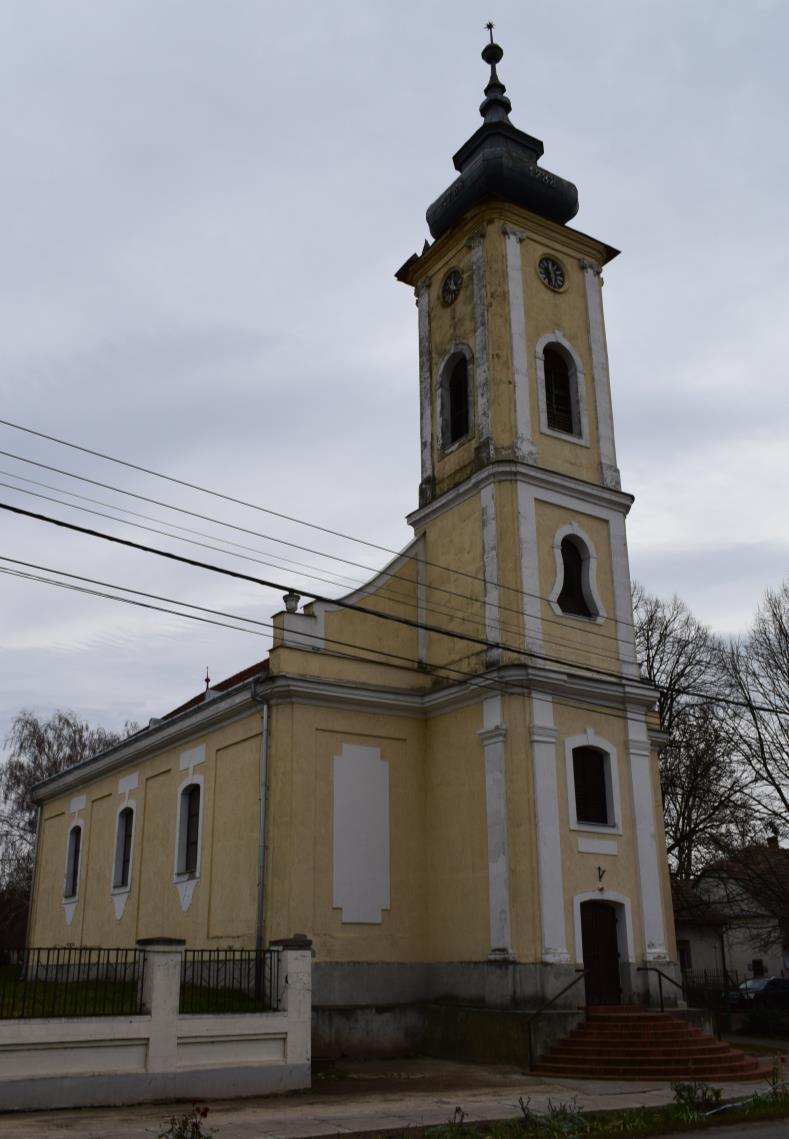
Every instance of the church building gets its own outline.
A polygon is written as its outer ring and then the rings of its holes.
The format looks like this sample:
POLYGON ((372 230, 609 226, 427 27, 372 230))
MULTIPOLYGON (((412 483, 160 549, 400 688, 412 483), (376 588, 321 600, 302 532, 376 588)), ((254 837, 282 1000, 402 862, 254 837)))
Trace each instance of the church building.
POLYGON ((477 129, 454 156, 457 177, 426 211, 432 241, 400 267, 396 278, 416 292, 421 472, 411 544, 366 586, 336 601, 286 595, 268 659, 229 678, 114 748, 38 786, 39 831, 30 937, 31 945, 133 946, 138 938, 174 937, 195 948, 260 946, 299 932, 313 940, 315 1016, 349 1024, 360 1009, 392 1010, 387 1031, 405 1041, 419 1009, 432 1002, 534 1009, 586 970, 566 1001, 607 1005, 641 1000, 652 964, 671 974, 676 956, 657 764, 656 692, 641 679, 635 654, 625 522, 633 498, 621 489, 615 447, 602 295, 602 272, 618 251, 568 225, 578 208, 576 187, 542 167, 543 143, 510 123, 511 104, 496 70, 503 54, 491 37, 481 56, 490 72, 477 129))

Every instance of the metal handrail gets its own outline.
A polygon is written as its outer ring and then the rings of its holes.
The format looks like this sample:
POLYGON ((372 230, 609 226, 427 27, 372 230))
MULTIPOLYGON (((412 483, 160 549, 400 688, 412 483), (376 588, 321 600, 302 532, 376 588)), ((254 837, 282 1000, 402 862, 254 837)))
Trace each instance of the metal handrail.
MULTIPOLYGON (((566 992, 579 982, 583 978, 587 975, 588 970, 576 970, 576 974, 575 978, 535 1011, 533 1015, 528 1019, 527 1024, 529 1055, 528 1059, 529 1069, 534 1067, 532 1026, 536 1020, 566 992)), ((586 1004, 583 1005, 584 1012, 586 1012, 586 1004)))
POLYGON ((668 981, 681 991, 684 997, 684 987, 671 977, 655 966, 645 966, 636 968, 638 972, 655 972, 658 976, 658 983, 661 1014, 665 1012, 664 1003, 662 981, 664 979, 668 981))

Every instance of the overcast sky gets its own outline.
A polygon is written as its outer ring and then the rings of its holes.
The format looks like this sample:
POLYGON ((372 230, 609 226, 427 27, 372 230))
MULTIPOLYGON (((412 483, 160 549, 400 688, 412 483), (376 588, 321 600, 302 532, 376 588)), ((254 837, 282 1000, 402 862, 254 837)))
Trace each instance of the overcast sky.
MULTIPOLYGON (((619 460, 625 488, 637 496, 628 524, 632 572, 653 592, 683 596, 699 617, 724 633, 745 630, 763 591, 789 575, 787 508, 789 477, 789 246, 786 220, 789 2, 771 0, 500 0, 492 7, 467 0, 290 0, 0 0, 0 366, 3 418, 281 512, 399 549, 410 537, 403 516, 417 505, 418 453, 417 327, 413 296, 392 274, 426 237, 425 208, 454 178, 451 155, 476 128, 486 70, 480 59, 485 19, 494 18, 515 125, 545 140, 545 167, 577 183, 581 205, 575 225, 624 251, 606 271, 605 297, 619 460)), ((269 638, 204 625, 3 575, 1 579, 0 739, 18 709, 69 707, 107 727, 160 714, 199 691, 206 668, 215 681, 266 655, 269 638)), ((2 513, 0 554, 265 621, 280 605, 276 594, 2 513)), ((1 426, 0 450, 372 566, 385 556, 1 426)), ((0 481, 63 499, 66 488, 108 505, 80 504, 107 513, 123 508, 200 531, 199 543, 227 540, 307 563, 314 555, 202 522, 0 455, 0 481)), ((257 574, 299 583, 295 573, 192 546, 1 487, 0 499, 257 574)))

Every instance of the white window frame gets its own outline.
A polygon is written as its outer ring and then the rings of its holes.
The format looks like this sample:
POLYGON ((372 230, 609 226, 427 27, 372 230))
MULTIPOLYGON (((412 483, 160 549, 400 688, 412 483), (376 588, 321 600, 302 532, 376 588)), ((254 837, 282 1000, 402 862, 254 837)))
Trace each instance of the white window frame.
POLYGON ((535 347, 535 360, 538 397, 539 427, 541 433, 567 442, 586 447, 590 446, 585 374, 581 359, 572 345, 557 329, 540 337, 535 347), (574 429, 572 433, 561 431, 549 426, 545 385, 545 373, 544 350, 556 346, 567 359, 569 373, 571 404, 574 429))
POLYGON ((119 806, 116 813, 116 827, 115 850, 113 861, 111 891, 113 895, 128 894, 131 889, 133 874, 134 835, 136 822, 135 804, 131 801, 126 801, 119 806), (131 840, 128 883, 124 885, 117 884, 119 869, 122 863, 123 847, 121 832, 121 815, 127 810, 131 812, 132 820, 131 840))
POLYGON ((613 744, 596 734, 590 727, 585 732, 565 739, 566 778, 569 824, 570 830, 602 834, 622 834, 622 818, 617 751, 613 744), (604 754, 605 760, 606 795, 609 824, 600 824, 578 820, 576 808, 573 751, 581 747, 590 747, 604 754))
POLYGON ((204 799, 204 779, 202 775, 192 774, 178 787, 176 838, 174 872, 174 881, 178 883, 200 879, 203 833, 204 799), (200 806, 198 820, 198 835, 196 865, 194 872, 181 869, 185 864, 186 854, 188 807, 187 793, 190 787, 197 785, 200 790, 200 806))
POLYGON ((475 431, 475 395, 473 357, 471 350, 466 344, 460 342, 452 345, 445 354, 438 368, 437 394, 438 400, 439 449, 442 456, 448 455, 466 444, 473 438, 475 431), (452 369, 460 355, 465 357, 467 365, 468 399, 468 421, 469 425, 467 433, 453 442, 449 442, 450 409, 447 388, 452 369))
POLYGON ((80 820, 76 820, 69 828, 67 842, 65 869, 63 888, 63 899, 64 903, 76 904, 79 898, 81 873, 82 869, 84 842, 84 823, 80 820), (76 831, 80 831, 80 842, 75 879, 75 889, 73 893, 67 893, 73 859, 73 837, 76 831))
POLYGON ((598 560, 595 547, 591 539, 577 523, 573 522, 562 527, 554 534, 553 545, 555 568, 555 580, 548 601, 554 613, 564 618, 600 624, 606 619, 607 615, 597 588, 597 572, 598 560), (557 604, 564 582, 564 563, 561 550, 562 541, 568 537, 575 539, 577 545, 583 547, 582 588, 587 605, 591 611, 590 615, 567 613, 557 604))

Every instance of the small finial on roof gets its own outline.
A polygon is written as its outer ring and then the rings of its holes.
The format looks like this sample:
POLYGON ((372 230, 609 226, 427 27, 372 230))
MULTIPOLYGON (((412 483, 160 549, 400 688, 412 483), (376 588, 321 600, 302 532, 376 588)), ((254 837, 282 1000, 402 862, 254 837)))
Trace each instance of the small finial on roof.
POLYGON ((490 79, 485 89, 485 98, 480 106, 480 113, 486 123, 503 122, 509 123, 508 115, 512 108, 511 102, 505 93, 507 88, 499 80, 496 70, 496 65, 503 58, 503 49, 493 41, 493 22, 489 21, 485 26, 489 32, 490 40, 481 53, 484 61, 490 65, 491 71, 490 79))
POLYGON ((210 686, 210 682, 209 671, 208 666, 206 666, 205 685, 205 692, 208 693, 210 686))

